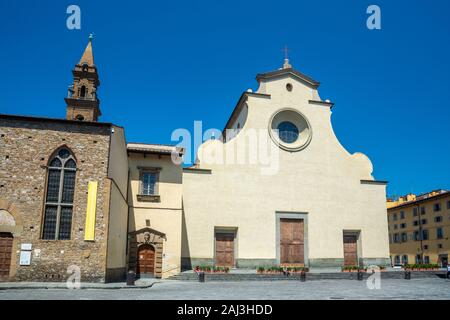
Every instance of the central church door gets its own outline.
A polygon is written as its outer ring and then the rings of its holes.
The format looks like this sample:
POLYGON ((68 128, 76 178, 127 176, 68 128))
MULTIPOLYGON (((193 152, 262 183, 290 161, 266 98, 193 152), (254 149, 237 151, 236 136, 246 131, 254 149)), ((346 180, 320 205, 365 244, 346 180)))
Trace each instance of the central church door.
POLYGON ((234 233, 216 233, 215 238, 215 245, 216 249, 215 260, 215 265, 218 266, 234 267, 234 237, 235 239, 234 233))
POLYGON ((304 221, 301 219, 280 219, 280 264, 304 264, 304 221))

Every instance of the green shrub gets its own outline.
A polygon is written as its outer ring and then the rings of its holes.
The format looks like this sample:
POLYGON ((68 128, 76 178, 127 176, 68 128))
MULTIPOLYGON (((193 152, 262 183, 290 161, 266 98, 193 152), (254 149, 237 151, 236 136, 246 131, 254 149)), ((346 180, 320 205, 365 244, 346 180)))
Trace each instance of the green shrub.
POLYGON ((358 267, 360 266, 353 265, 349 266, 345 266, 341 267, 341 270, 343 271, 350 270, 348 271, 357 270, 361 269, 358 267))

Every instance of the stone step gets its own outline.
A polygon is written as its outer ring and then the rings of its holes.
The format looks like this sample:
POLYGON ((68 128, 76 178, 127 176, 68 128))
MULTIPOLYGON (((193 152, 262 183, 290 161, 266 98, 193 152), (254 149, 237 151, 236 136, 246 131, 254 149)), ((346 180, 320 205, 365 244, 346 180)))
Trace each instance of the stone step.
MULTIPOLYGON (((231 273, 229 274, 205 274, 205 281, 285 281, 287 280, 300 281, 301 278, 299 274, 288 276, 273 274, 241 274, 231 273)), ((357 273, 337 272, 335 273, 306 273, 306 281, 317 280, 357 280, 357 273)), ((411 272, 411 279, 420 278, 446 278, 446 272, 437 271, 420 271, 414 272, 411 272)), ((198 276, 194 273, 180 273, 182 274, 175 275, 168 278, 169 280, 198 281, 198 276)), ((404 279, 404 272, 381 272, 381 279, 404 279)), ((366 279, 372 274, 370 273, 363 273, 363 278, 366 279)))

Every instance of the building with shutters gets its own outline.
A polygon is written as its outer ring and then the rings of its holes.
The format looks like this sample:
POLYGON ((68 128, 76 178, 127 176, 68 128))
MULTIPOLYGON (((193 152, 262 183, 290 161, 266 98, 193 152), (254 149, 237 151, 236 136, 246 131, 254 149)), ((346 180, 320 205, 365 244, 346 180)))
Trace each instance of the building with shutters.
POLYGON ((444 190, 435 190, 419 195, 409 194, 387 202, 388 211, 389 231, 390 253, 391 260, 393 265, 418 264, 438 264, 444 267, 448 265, 448 260, 450 252, 450 243, 449 239, 450 231, 450 191, 444 190))

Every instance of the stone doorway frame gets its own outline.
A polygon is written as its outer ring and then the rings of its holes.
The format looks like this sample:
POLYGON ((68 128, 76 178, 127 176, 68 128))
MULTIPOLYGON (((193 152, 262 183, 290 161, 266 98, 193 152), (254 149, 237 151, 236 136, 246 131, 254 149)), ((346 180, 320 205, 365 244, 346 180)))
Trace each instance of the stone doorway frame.
POLYGON ((214 238, 213 251, 214 249, 213 256, 213 266, 216 266, 216 258, 217 260, 216 253, 217 255, 216 240, 217 234, 225 234, 232 235, 233 239, 233 266, 230 267, 232 268, 236 268, 237 263, 238 259, 238 245, 237 241, 238 229, 237 227, 215 227, 214 230, 214 238))
POLYGON ((357 264, 360 268, 364 266, 364 260, 362 256, 361 230, 350 230, 344 229, 342 235, 342 243, 343 261, 342 265, 344 265, 345 261, 344 244, 344 237, 347 236, 352 236, 356 237, 356 243, 357 249, 356 253, 357 255, 356 260, 357 264))
POLYGON ((275 226, 275 234, 276 240, 275 238, 276 248, 276 265, 280 265, 281 261, 280 242, 281 231, 280 229, 281 219, 303 220, 304 232, 304 266, 309 268, 309 261, 308 226, 308 212, 297 212, 279 211, 275 211, 275 217, 276 221, 275 226))
POLYGON ((19 256, 17 253, 17 248, 20 248, 21 239, 21 235, 23 230, 23 224, 20 212, 16 206, 11 202, 0 198, 0 210, 3 210, 10 214, 14 219, 15 224, 14 226, 8 225, 0 225, 0 232, 5 233, 11 233, 13 237, 12 251, 11 256, 11 262, 9 274, 9 278, 4 280, 14 280, 17 271, 19 256))
POLYGON ((148 244, 153 246, 155 250, 155 265, 154 274, 155 278, 162 278, 163 252, 163 245, 166 240, 166 236, 165 234, 150 228, 146 227, 135 231, 129 232, 128 239, 128 265, 127 270, 130 271, 137 272, 137 263, 139 247, 143 245, 148 244))

